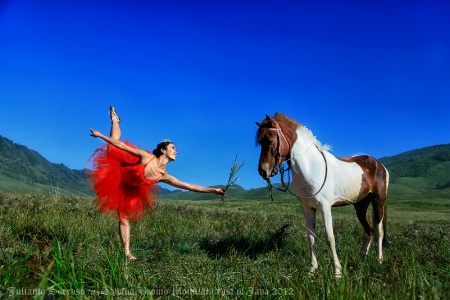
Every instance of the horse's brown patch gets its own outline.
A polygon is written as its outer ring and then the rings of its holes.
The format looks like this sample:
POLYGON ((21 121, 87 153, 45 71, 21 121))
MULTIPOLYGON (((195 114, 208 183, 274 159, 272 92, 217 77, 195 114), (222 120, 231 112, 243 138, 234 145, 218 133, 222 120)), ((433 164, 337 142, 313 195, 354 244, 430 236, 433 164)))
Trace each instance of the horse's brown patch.
POLYGON ((343 157, 338 157, 339 160, 346 162, 352 162, 356 163, 360 166, 363 171, 364 175, 362 176, 360 192, 358 198, 358 199, 362 199, 370 193, 374 193, 382 197, 386 194, 386 188, 385 184, 386 176, 386 170, 382 164, 377 160, 370 156, 366 155, 357 155, 359 156, 343 157))

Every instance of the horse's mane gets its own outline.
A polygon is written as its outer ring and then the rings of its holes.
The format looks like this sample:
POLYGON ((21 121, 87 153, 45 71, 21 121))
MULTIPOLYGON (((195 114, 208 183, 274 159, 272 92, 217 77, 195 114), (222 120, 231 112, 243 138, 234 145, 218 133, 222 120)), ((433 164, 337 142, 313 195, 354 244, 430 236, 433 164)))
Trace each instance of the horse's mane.
POLYGON ((273 118, 274 119, 278 122, 281 122, 289 126, 295 127, 302 126, 302 125, 295 120, 289 117, 283 113, 276 112, 273 118))
MULTIPOLYGON (((272 117, 275 121, 283 123, 288 126, 296 128, 298 127, 302 127, 307 134, 310 135, 316 145, 323 150, 329 151, 331 150, 331 146, 327 144, 323 145, 321 143, 307 127, 301 124, 295 120, 289 117, 283 113, 276 112, 274 116, 272 117)), ((259 128, 257 132, 257 144, 259 144, 261 140, 263 132, 262 133, 261 128, 259 128)), ((266 122, 265 119, 262 123, 266 122)))

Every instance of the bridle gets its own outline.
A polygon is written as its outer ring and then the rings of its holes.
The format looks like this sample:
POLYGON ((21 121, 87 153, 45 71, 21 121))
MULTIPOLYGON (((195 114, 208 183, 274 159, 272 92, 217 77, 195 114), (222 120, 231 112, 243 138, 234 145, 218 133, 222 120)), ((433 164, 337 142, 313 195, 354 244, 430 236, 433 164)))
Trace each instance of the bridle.
POLYGON ((271 120, 275 123, 276 127, 276 128, 271 127, 267 129, 270 130, 276 131, 277 141, 278 145, 277 146, 277 151, 274 156, 275 156, 276 162, 275 166, 272 170, 271 175, 277 172, 275 172, 277 168, 280 169, 280 167, 283 163, 285 161, 289 161, 285 159, 289 154, 290 152, 290 144, 288 140, 281 129, 281 128, 278 123, 274 120, 271 120), (289 149, 288 149, 287 153, 284 157, 282 156, 283 150, 280 135, 284 140, 289 149))
MULTIPOLYGON (((270 175, 268 179, 267 179, 269 194, 273 203, 272 187, 282 192, 286 192, 287 191, 298 198, 312 198, 318 195, 323 188, 325 184, 327 178, 328 170, 328 166, 326 158, 324 153, 322 149, 315 143, 314 144, 317 149, 322 155, 325 162, 325 173, 324 180, 320 188, 314 195, 310 196, 299 196, 289 189, 289 185, 291 177, 289 172, 290 170, 290 161, 293 157, 286 158, 290 153, 290 144, 279 125, 276 121, 272 119, 276 126, 275 128, 268 128, 268 130, 272 130, 276 131, 278 145, 277 146, 277 151, 275 154, 276 164, 274 168, 272 168, 271 174, 280 173, 281 181, 283 189, 280 188, 270 182, 270 175), (282 157, 283 149, 280 136, 280 134, 288 146, 288 150, 286 155, 282 157), (287 170, 288 174, 288 181, 286 185, 284 178, 284 174, 287 170), (283 165, 286 161, 288 165, 286 169, 283 165)), ((303 153, 307 151, 311 147, 308 147, 303 153)))

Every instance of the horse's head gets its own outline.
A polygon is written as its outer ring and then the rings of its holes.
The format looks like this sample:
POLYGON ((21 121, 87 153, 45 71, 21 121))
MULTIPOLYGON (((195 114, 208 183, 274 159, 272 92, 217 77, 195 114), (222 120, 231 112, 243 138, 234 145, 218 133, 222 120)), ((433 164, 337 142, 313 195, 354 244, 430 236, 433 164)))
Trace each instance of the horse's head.
POLYGON ((261 122, 255 122, 258 127, 256 139, 256 143, 261 146, 261 150, 259 162, 258 171, 262 178, 266 180, 270 180, 270 177, 274 176, 278 173, 279 167, 283 162, 284 159, 290 155, 290 153, 293 130, 288 130, 288 126, 266 115, 266 118, 261 122), (279 126, 280 124, 284 127, 283 128, 279 126))

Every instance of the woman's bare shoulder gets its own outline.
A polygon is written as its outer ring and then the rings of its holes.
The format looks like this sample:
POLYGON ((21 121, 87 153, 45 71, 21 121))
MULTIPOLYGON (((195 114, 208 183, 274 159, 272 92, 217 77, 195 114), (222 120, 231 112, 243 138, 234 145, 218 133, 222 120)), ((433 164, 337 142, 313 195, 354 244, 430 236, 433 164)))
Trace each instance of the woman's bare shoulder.
POLYGON ((139 154, 141 158, 141 163, 145 165, 146 165, 155 158, 155 156, 147 151, 143 150, 140 150, 139 154))
POLYGON ((171 182, 178 181, 178 179, 171 175, 166 171, 162 174, 162 175, 159 181, 161 181, 167 183, 171 182))

